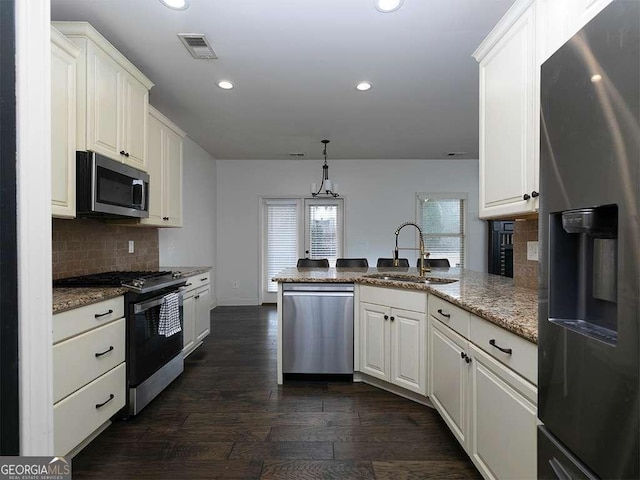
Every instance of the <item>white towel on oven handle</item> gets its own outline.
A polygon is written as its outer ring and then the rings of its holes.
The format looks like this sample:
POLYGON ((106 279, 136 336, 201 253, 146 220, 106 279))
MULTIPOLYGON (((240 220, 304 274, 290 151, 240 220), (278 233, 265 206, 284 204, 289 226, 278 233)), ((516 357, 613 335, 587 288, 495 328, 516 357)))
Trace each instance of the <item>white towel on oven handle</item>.
POLYGON ((160 310, 158 329, 158 334, 169 337, 181 331, 182 329, 180 321, 179 298, 180 293, 176 292, 177 293, 171 293, 163 297, 163 301, 161 305, 160 310))

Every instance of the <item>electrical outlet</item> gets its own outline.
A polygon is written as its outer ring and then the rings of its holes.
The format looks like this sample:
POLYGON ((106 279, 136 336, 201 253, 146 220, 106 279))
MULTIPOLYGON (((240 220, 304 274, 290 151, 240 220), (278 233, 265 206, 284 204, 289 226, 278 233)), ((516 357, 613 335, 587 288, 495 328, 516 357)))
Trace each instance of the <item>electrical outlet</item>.
POLYGON ((133 252, 134 254, 134 242, 133 240, 129 240, 128 243, 128 253, 132 254, 133 252))
POLYGON ((528 241, 527 244, 527 260, 532 261, 538 261, 538 241, 528 241))
POLYGON ((233 282, 232 280, 232 288, 235 290, 239 289, 239 282, 234 280, 233 282))

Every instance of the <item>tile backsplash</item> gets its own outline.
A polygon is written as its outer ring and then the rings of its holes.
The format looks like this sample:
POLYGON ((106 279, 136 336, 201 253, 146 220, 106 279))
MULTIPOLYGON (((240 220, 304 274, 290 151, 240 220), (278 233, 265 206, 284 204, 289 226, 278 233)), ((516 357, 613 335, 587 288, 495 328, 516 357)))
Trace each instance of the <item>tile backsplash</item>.
POLYGON ((515 285, 534 289, 538 288, 538 261, 527 260, 527 241, 538 241, 538 218, 534 219, 520 220, 515 220, 514 225, 513 254, 514 282, 515 285))
POLYGON ((159 266, 159 250, 158 229, 108 225, 101 221, 90 219, 77 219, 73 220, 53 219, 52 230, 52 267, 53 279, 108 271, 125 270, 157 270, 159 266), (134 240, 134 253, 128 253, 128 244, 130 240, 134 240))

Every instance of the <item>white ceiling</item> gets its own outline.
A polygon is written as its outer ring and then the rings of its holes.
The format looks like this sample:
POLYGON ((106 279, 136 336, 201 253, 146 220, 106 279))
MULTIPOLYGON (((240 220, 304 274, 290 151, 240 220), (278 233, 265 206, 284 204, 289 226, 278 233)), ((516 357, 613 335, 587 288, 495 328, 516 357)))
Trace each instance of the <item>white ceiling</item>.
POLYGON ((190 0, 190 8, 181 12, 168 9, 157 0, 51 0, 52 20, 87 20, 154 82, 149 102, 183 128, 194 141, 218 159, 255 159, 288 158, 290 152, 305 152, 305 158, 321 158, 323 137, 330 139, 328 158, 438 159, 451 151, 468 153, 461 158, 478 158, 478 67, 471 54, 510 6, 514 0, 406 0, 401 10, 386 14, 376 11, 371 0, 190 0), (175 34, 180 33, 204 33, 218 55, 218 60, 194 60, 175 34), (367 93, 355 91, 356 82, 369 79, 375 87, 367 93), (221 78, 233 81, 236 88, 225 92, 215 85, 221 78))

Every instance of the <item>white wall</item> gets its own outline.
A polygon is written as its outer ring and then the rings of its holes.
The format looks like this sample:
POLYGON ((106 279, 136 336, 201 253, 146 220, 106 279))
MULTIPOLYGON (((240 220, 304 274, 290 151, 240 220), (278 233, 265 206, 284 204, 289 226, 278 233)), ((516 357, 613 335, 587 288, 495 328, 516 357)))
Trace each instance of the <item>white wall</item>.
MULTIPOLYGON (((373 267, 378 257, 390 257, 395 240, 394 229, 403 221, 415 220, 415 192, 466 192, 468 196, 467 235, 467 268, 486 272, 486 223, 478 219, 478 161, 472 160, 329 160, 330 178, 339 184, 340 194, 345 197, 346 242, 344 255, 351 257, 367 257, 373 267)), ((217 296, 219 305, 256 304, 259 300, 259 267, 260 263, 259 240, 259 197, 264 196, 309 196, 310 182, 321 182, 322 160, 217 160, 217 296), (231 288, 234 281, 238 281, 239 289, 231 288)), ((412 246, 414 236, 402 232, 401 245, 412 246)))
POLYGON ((183 228, 159 228, 159 258, 160 266, 210 266, 215 268, 216 224, 216 160, 209 154, 187 137, 183 145, 183 228))

